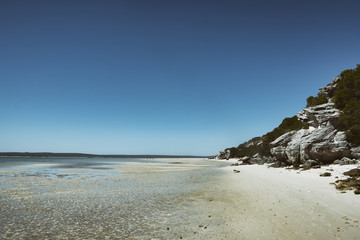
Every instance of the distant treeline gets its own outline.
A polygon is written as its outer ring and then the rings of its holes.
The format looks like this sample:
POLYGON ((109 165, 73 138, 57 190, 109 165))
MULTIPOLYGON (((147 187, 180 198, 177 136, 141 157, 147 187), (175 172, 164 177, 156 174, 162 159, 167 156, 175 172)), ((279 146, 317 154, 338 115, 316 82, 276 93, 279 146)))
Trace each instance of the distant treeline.
POLYGON ((61 153, 41 152, 0 152, 0 158, 1 156, 6 157, 4 156, 13 157, 72 157, 93 158, 97 157, 106 158, 207 158, 210 156, 203 156, 181 155, 99 155, 95 154, 75 153, 61 153))

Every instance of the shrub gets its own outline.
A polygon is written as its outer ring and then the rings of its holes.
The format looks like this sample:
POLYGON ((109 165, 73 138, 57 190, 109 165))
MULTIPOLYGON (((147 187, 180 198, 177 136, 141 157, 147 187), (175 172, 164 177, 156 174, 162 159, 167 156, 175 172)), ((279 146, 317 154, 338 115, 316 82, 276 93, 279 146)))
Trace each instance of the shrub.
POLYGON ((353 126, 346 132, 346 136, 348 141, 353 143, 357 145, 360 145, 360 125, 358 124, 353 126))
POLYGON ((298 120, 297 116, 294 116, 290 118, 285 118, 279 126, 272 131, 266 134, 262 137, 263 141, 262 147, 260 153, 265 156, 270 155, 270 143, 285 133, 290 132, 288 131, 298 130, 304 128, 308 128, 308 125, 298 120))
POLYGON ((316 97, 311 96, 307 98, 307 107, 315 106, 318 105, 323 104, 328 102, 328 99, 326 95, 322 94, 323 95, 320 95, 316 97))
POLYGON ((270 143, 285 133, 294 130, 298 130, 304 128, 308 128, 308 125, 298 120, 297 116, 294 116, 290 118, 285 118, 279 126, 270 132, 269 132, 261 137, 254 138, 249 141, 239 145, 237 148, 229 148, 231 157, 238 157, 238 158, 246 156, 252 156, 257 153, 260 153, 261 155, 268 156, 270 155, 270 143))
POLYGON ((359 145, 360 143, 360 64, 355 69, 351 69, 343 71, 340 75, 341 79, 338 83, 336 87, 333 99, 336 107, 342 111, 341 115, 339 119, 339 129, 345 131, 346 131, 347 140, 352 143, 359 145))

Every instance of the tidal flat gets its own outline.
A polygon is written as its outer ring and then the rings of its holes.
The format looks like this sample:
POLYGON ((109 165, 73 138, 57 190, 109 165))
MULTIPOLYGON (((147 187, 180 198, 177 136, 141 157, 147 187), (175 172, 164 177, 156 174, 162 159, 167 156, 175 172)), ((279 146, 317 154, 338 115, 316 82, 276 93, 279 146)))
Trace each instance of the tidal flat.
POLYGON ((2 158, 0 162, 0 239, 177 239, 198 237, 204 229, 210 230, 221 223, 216 216, 211 216, 211 212, 204 209, 204 203, 212 201, 201 193, 216 181, 217 176, 224 174, 219 168, 228 164, 200 159, 129 159, 43 158, 2 158))
POLYGON ((282 168, 269 168, 265 165, 229 166, 235 161, 219 161, 203 159, 104 159, 97 158, 67 159, 50 159, 22 158, 6 159, 2 158, 0 166, 0 239, 185 239, 226 239, 230 240, 247 239, 346 239, 359 240, 360 202, 359 196, 350 191, 344 193, 335 189, 333 182, 344 177, 343 172, 358 166, 347 166, 332 165, 301 172, 282 168), (318 175, 331 168, 332 176, 324 178, 318 175))

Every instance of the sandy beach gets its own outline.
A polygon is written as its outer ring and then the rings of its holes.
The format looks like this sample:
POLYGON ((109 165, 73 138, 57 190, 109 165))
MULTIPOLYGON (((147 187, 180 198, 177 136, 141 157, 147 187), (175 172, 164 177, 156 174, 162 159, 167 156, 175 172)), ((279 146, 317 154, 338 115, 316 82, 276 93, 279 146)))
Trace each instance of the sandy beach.
POLYGON ((97 165, 93 163, 70 164, 36 163, 11 169, 0 169, 0 184, 1 188, 0 201, 0 239, 200 239, 360 239, 359 219, 360 196, 354 195, 353 191, 342 193, 329 183, 344 177, 341 173, 357 166, 355 165, 340 166, 336 165, 324 166, 320 169, 312 169, 307 171, 287 170, 283 168, 269 168, 265 165, 228 166, 235 160, 225 161, 218 161, 203 159, 168 159, 159 161, 147 162, 109 163, 105 165, 97 165), (333 168, 332 177, 320 177, 319 174, 333 168), (241 172, 233 173, 234 168, 241 172))
POLYGON ((218 194, 214 202, 213 211, 221 215, 229 232, 206 236, 213 239, 360 239, 360 230, 359 226, 360 216, 360 196, 356 195, 351 191, 342 193, 329 183, 335 182, 336 176, 340 179, 345 178, 342 173, 358 166, 354 165, 341 166, 337 165, 324 166, 320 169, 313 169, 306 171, 287 170, 283 168, 269 168, 265 165, 244 165, 246 166, 228 167, 224 168, 226 174, 216 187, 218 194), (324 172, 328 169, 333 169, 331 177, 320 177, 319 174, 324 172), (240 173, 233 173, 233 169, 240 170, 240 173), (225 234, 222 238, 221 234, 225 234))

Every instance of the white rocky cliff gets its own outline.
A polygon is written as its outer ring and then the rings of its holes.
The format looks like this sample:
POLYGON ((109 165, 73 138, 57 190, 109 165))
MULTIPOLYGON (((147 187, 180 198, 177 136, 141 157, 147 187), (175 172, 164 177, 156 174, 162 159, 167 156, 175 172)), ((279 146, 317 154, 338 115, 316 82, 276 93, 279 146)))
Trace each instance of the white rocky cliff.
POLYGON ((352 152, 356 152, 356 149, 352 151, 351 146, 346 140, 345 133, 336 129, 336 122, 340 115, 340 111, 334 107, 336 106, 329 97, 331 90, 333 92, 340 77, 334 79, 331 83, 319 90, 318 96, 323 95, 327 96, 329 102, 319 105, 306 108, 297 114, 297 116, 300 121, 309 125, 309 129, 303 129, 286 133, 270 143, 271 147, 270 152, 278 161, 285 162, 289 164, 300 164, 305 163, 309 160, 314 164, 318 163, 323 164, 331 163, 344 157, 357 157, 352 155, 352 152))
POLYGON ((301 164, 307 162, 309 159, 314 165, 317 161, 320 164, 325 164, 334 162, 335 160, 339 160, 345 157, 358 158, 358 148, 352 148, 350 143, 347 142, 345 133, 336 129, 336 124, 341 112, 335 108, 335 105, 329 97, 331 91, 334 91, 337 83, 341 78, 337 77, 329 84, 319 90, 318 96, 323 95, 327 96, 329 102, 319 105, 306 108, 297 114, 297 116, 300 121, 309 125, 309 129, 304 129, 289 132, 281 136, 272 142, 270 152, 277 160, 291 164, 301 164))
POLYGON ((318 106, 307 107, 297 114, 297 118, 308 126, 308 128, 288 132, 282 135, 270 143, 270 150, 271 156, 262 156, 258 154, 254 155, 251 162, 255 163, 272 162, 277 162, 286 165, 294 165, 307 164, 311 165, 326 164, 336 161, 341 161, 342 158, 352 160, 348 158, 356 159, 360 159, 360 148, 352 145, 346 140, 346 136, 344 132, 337 129, 337 121, 341 113, 335 106, 330 97, 340 79, 338 76, 329 84, 319 90, 318 96, 326 96, 327 102, 318 106))
POLYGON ((332 123, 332 120, 336 120, 340 113, 336 108, 335 110, 333 103, 328 103, 317 106, 306 108, 298 114, 298 119, 310 125, 309 129, 304 129, 289 132, 281 136, 271 143, 271 154, 278 160, 287 162, 291 164, 300 164, 310 159, 315 160, 321 163, 330 163, 343 157, 350 157, 350 146, 346 139, 345 133, 336 129, 332 123))

